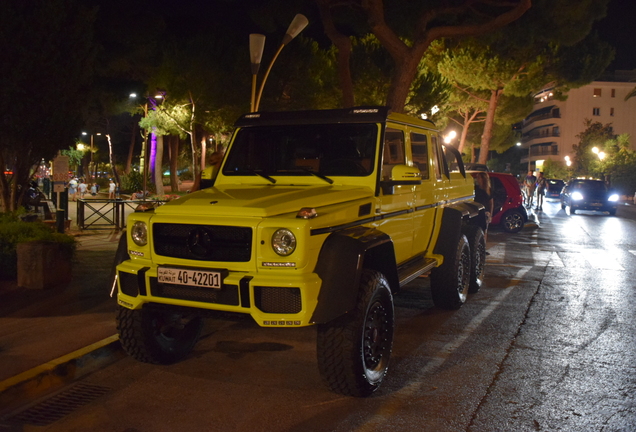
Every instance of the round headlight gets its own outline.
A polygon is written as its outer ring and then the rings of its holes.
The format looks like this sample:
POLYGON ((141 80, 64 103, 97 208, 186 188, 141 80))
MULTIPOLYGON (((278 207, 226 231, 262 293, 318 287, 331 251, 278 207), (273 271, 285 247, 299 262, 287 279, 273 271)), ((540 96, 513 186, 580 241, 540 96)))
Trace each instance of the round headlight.
POLYGON ((147 225, 143 222, 135 222, 131 230, 131 237, 134 243, 138 246, 144 246, 147 244, 148 240, 147 225))
POLYGON ((283 256, 287 256, 294 252, 296 245, 296 239, 294 235, 290 230, 286 229, 278 229, 272 237, 272 246, 275 252, 279 255, 283 256))
POLYGON ((583 195, 579 192, 573 192, 571 196, 572 199, 575 200, 581 200, 583 199, 583 195))

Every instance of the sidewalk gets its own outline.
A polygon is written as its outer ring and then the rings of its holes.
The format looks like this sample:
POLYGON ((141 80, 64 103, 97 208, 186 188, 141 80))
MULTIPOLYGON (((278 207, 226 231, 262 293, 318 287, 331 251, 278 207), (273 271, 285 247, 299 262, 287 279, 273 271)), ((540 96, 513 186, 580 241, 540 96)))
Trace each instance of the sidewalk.
MULTIPOLYGON (((0 418, 19 407, 60 389, 74 380, 124 356, 118 341, 115 319, 116 299, 110 297, 110 273, 121 232, 114 227, 103 227, 80 230, 77 224, 77 202, 69 201, 67 218, 71 219, 70 229, 66 232, 75 236, 78 243, 77 252, 74 259, 71 282, 67 285, 47 290, 30 290, 17 287, 17 281, 0 281, 0 377, 0 418)), ((180 189, 184 191, 192 186, 191 182, 184 182, 180 189)), ((126 218, 132 211, 132 207, 125 210, 126 218)))
MULTIPOLYGON (((115 317, 116 300, 110 297, 109 277, 120 234, 115 228, 79 231, 74 220, 68 233, 76 237, 78 245, 73 265, 72 280, 68 285, 46 290, 33 290, 18 288, 16 281, 0 281, 0 383, 0 414, 19 403, 24 403, 47 392, 51 391, 84 373, 80 368, 86 368, 88 359, 77 361, 83 356, 90 355, 100 348, 91 345, 109 338, 111 343, 103 342, 112 351, 117 343, 115 317)), ((76 203, 69 203, 69 214, 74 218, 76 203)), ((118 358, 115 351, 110 360, 118 358)))

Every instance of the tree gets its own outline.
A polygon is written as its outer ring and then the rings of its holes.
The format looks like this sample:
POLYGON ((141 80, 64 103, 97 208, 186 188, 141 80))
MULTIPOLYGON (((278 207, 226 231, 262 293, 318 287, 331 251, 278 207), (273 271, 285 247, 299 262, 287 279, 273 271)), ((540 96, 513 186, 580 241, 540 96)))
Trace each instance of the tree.
POLYGON ((82 124, 82 110, 87 104, 95 50, 92 27, 96 12, 75 0, 53 0, 30 2, 19 0, 5 0, 0 3, 0 51, 4 57, 0 65, 1 87, 0 110, 0 199, 3 211, 15 210, 40 159, 50 160, 57 152, 72 143, 82 124), (12 175, 5 174, 5 169, 12 171, 12 175))
MULTIPOLYGON (((424 4, 406 1, 393 1, 386 8, 383 0, 370 0, 363 2, 344 2, 337 0, 316 0, 321 12, 322 21, 328 36, 338 49, 346 50, 350 48, 344 40, 345 34, 334 24, 337 20, 336 14, 346 14, 352 9, 363 12, 370 32, 374 34, 390 55, 393 62, 393 72, 385 103, 396 112, 404 112, 408 97, 424 56, 432 41, 443 38, 453 38, 482 35, 500 28, 520 18, 531 6, 532 0, 505 1, 501 0, 463 0, 450 7, 447 2, 428 1, 424 4)), ((348 83, 342 84, 343 80, 351 82, 347 55, 339 56, 338 68, 342 92, 347 92, 354 87, 348 83)), ((343 101, 353 101, 352 95, 343 94, 343 101)))
POLYGON ((578 144, 573 145, 574 155, 573 159, 574 165, 574 174, 584 176, 593 175, 598 173, 598 156, 591 151, 595 146, 599 151, 604 151, 606 143, 611 142, 615 137, 611 123, 603 125, 601 122, 595 122, 590 119, 585 119, 583 123, 585 129, 576 136, 579 140, 578 144))

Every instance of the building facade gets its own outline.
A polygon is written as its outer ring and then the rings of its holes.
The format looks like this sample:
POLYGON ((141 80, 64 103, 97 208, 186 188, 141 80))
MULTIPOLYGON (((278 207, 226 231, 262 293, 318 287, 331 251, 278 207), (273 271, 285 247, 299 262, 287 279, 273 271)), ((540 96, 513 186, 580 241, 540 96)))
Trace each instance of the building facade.
POLYGON ((577 135, 585 130, 584 122, 587 118, 605 124, 611 123, 615 134, 630 134, 632 148, 636 149, 636 97, 625 100, 626 95, 636 87, 636 70, 632 71, 617 71, 611 78, 604 77, 585 86, 568 91, 567 100, 561 101, 554 99, 551 87, 547 87, 535 95, 534 111, 523 121, 521 145, 525 152, 521 162, 528 165, 528 170, 540 170, 546 160, 551 160, 562 165, 566 164, 566 157, 573 158, 573 146, 579 142, 577 135))

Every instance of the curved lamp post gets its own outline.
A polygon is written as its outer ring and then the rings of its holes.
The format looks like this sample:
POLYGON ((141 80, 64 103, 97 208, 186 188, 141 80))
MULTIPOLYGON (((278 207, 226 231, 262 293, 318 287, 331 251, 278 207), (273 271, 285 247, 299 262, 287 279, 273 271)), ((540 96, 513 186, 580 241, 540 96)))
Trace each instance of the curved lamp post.
POLYGON ((250 53, 252 77, 252 85, 251 112, 259 111, 258 110, 264 86, 273 65, 284 46, 296 37, 308 24, 307 18, 301 14, 297 14, 294 18, 289 26, 281 44, 270 63, 264 76, 257 96, 255 96, 256 92, 256 76, 259 70, 266 36, 258 34, 250 34, 250 53))

